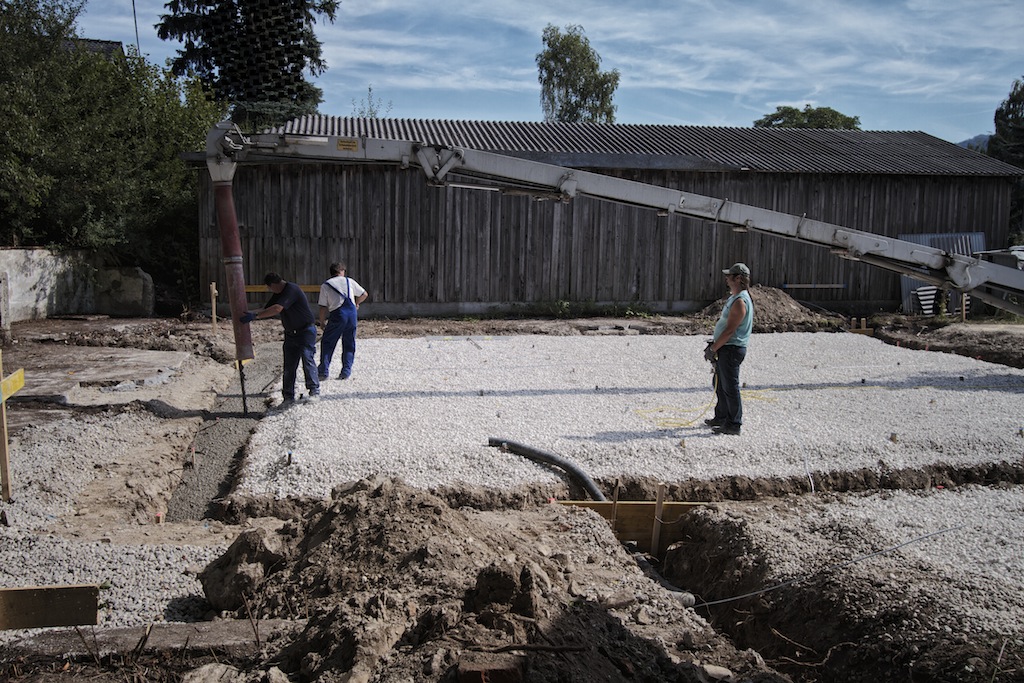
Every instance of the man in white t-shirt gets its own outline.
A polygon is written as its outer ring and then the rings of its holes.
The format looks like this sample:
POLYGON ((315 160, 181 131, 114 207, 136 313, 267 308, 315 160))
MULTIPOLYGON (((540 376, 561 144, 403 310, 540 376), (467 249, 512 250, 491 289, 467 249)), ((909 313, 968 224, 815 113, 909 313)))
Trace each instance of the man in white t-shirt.
POLYGON ((364 288, 354 280, 346 276, 346 265, 342 263, 333 263, 330 267, 331 277, 321 285, 318 303, 319 307, 318 322, 324 329, 321 341, 320 360, 318 367, 318 373, 321 380, 328 379, 331 361, 338 341, 342 341, 342 368, 339 379, 347 379, 351 374, 356 348, 356 334, 358 318, 358 306, 369 296, 364 288))

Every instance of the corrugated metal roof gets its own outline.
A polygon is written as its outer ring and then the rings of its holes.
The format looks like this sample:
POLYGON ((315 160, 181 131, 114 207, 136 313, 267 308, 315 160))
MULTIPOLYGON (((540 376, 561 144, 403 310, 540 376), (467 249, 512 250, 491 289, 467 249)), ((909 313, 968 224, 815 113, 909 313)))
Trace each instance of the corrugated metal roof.
POLYGON ((1021 169, 922 132, 906 131, 861 131, 814 129, 744 128, 628 124, 591 124, 364 118, 315 115, 295 119, 276 131, 313 135, 362 136, 458 146, 538 159, 551 158, 562 165, 619 168, 738 169, 763 172, 808 173, 994 176, 1024 175, 1021 169))
POLYGON ((64 43, 66 47, 75 47, 90 52, 101 54, 110 61, 116 55, 125 56, 123 43, 117 41, 83 38, 67 39, 64 43))

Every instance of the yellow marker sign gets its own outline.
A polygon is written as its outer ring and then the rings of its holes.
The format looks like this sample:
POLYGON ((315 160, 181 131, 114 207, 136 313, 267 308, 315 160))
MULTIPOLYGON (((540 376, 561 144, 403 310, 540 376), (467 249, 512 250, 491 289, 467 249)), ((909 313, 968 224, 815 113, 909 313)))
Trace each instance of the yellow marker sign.
POLYGON ((355 152, 359 151, 359 138, 339 138, 337 140, 337 150, 342 151, 355 152))
POLYGON ((12 502, 12 488, 11 484, 6 411, 6 400, 24 386, 24 371, 20 369, 8 377, 3 379, 3 373, 2 353, 0 353, 0 379, 0 388, 2 388, 2 400, 0 400, 0 497, 7 502, 12 502))
POLYGON ((0 381, 0 389, 2 389, 2 400, 5 401, 19 390, 24 387, 24 369, 19 369, 7 377, 0 381))

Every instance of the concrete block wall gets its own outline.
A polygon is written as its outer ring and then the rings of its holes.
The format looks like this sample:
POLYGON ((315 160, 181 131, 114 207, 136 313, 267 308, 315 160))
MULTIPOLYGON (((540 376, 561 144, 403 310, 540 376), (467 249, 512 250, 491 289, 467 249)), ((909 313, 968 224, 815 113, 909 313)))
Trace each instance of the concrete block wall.
POLYGON ((97 314, 128 317, 147 317, 153 315, 155 299, 152 277, 137 267, 115 268, 96 267, 89 252, 56 252, 45 249, 0 249, 0 328, 8 330, 13 322, 66 315, 97 314))
POLYGON ((139 267, 102 268, 96 271, 96 280, 94 288, 96 313, 119 317, 152 317, 154 313, 155 295, 152 277, 139 267))

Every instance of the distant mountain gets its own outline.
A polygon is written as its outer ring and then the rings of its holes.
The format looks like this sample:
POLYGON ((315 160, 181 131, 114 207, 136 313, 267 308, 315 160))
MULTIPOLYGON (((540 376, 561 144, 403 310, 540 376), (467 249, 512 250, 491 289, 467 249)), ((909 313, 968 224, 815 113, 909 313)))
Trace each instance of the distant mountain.
POLYGON ((956 145, 966 148, 984 151, 987 149, 988 142, 991 135, 987 134, 979 134, 967 140, 961 141, 956 145))

